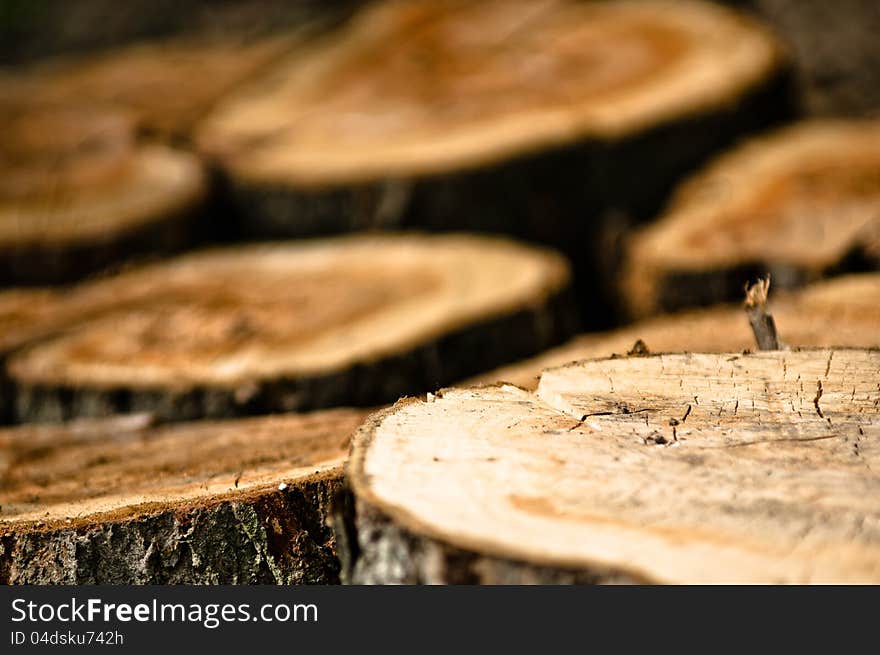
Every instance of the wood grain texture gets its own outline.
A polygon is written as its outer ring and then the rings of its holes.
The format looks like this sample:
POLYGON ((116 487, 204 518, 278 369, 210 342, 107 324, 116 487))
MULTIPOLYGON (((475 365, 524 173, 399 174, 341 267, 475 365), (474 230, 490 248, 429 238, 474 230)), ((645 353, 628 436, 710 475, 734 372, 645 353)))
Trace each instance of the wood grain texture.
MULTIPOLYGON (((529 359, 481 374, 463 383, 474 385, 504 382, 530 389, 536 388, 542 370, 578 360, 625 355, 640 339, 652 353, 685 352, 740 352, 744 350, 756 350, 755 341, 742 306, 725 306, 682 312, 643 320, 629 326, 608 332, 583 334, 565 344, 529 359)), ((866 273, 839 277, 815 283, 799 291, 771 295, 769 309, 775 320, 785 347, 855 347, 880 348, 880 273, 866 273)))
POLYGON ((80 300, 90 309, 105 300, 95 319, 14 355, 7 365, 16 394, 16 416, 21 420, 57 420, 76 416, 147 410, 166 418, 180 419, 299 410, 353 404, 368 406, 390 402, 403 395, 437 387, 517 357, 535 353, 571 335, 574 326, 567 295, 569 274, 562 256, 500 239, 462 235, 388 235, 233 248, 196 253, 88 285, 73 293, 69 302, 80 300))
POLYGON ((880 265, 880 124, 876 121, 828 121, 806 122, 747 143, 723 156, 683 185, 660 220, 633 235, 629 243, 628 262, 623 277, 623 296, 635 315, 739 298, 742 292, 743 280, 769 273, 775 289, 798 286, 827 274, 849 270, 876 270, 880 265))
POLYGON ((345 514, 347 580, 355 582, 430 582, 530 580, 631 580, 662 583, 877 583, 880 577, 880 350, 828 349, 747 354, 680 354, 589 360, 545 371, 535 393, 511 386, 445 390, 425 400, 409 399, 373 416, 356 434, 347 471, 355 502, 345 514))
POLYGON ((125 113, 86 105, 70 106, 35 104, 30 99, 6 98, 0 102, 5 134, 0 146, 0 284, 42 284, 68 282, 143 252, 166 252, 186 246, 193 240, 196 215, 207 194, 207 178, 201 162, 194 155, 162 145, 141 143, 136 138, 133 118, 125 113))
POLYGON ((195 422, 166 427, 152 425, 148 414, 80 421, 58 426, 27 426, 0 430, 0 582, 7 584, 180 584, 329 583, 339 579, 334 538, 326 523, 332 496, 339 488, 350 435, 364 417, 364 411, 341 409, 302 415, 277 416, 221 422, 195 422))
POLYGON ((584 235, 582 224, 609 202, 653 205, 676 176, 737 135, 790 112, 783 93, 785 65, 779 44, 762 27, 723 7, 689 2, 587 3, 557 1, 487 2, 380 2, 360 13, 348 28, 297 56, 248 91, 221 104, 203 125, 197 142, 228 171, 245 215, 245 229, 257 234, 297 235, 404 224, 502 231, 564 245, 570 235, 584 235), (635 176, 642 180, 637 192, 627 181, 635 176))

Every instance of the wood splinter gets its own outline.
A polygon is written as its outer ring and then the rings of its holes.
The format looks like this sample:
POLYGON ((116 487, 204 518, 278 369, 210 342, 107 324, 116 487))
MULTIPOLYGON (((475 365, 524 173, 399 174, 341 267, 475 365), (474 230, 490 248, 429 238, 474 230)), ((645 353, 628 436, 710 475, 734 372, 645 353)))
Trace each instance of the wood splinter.
POLYGON ((767 312, 766 306, 770 284, 770 276, 760 279, 753 285, 746 284, 745 289, 746 296, 745 307, 751 327, 760 350, 779 350, 780 348, 775 322, 772 315, 767 312))

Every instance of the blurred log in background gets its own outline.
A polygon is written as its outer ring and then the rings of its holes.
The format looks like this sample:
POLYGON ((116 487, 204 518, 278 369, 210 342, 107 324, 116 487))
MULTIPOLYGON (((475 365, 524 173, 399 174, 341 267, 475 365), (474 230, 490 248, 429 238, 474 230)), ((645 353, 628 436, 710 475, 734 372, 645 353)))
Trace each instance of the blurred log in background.
POLYGON ((126 412, 148 412, 165 420, 213 418, 351 405, 366 406, 390 402, 403 395, 433 389, 481 371, 544 350, 571 336, 575 325, 567 263, 557 254, 486 237, 389 235, 215 250, 182 257, 81 286, 58 303, 72 305, 70 322, 57 321, 54 338, 47 338, 44 322, 38 317, 35 332, 44 338, 11 356, 6 369, 13 389, 16 421, 49 421, 126 412))
MULTIPOLYGON (((155 38, 184 33, 268 32, 300 27, 305 23, 319 19, 330 24, 343 21, 368 0, 224 0, 217 2, 178 0, 131 1, 121 5, 111 0, 81 0, 73 4, 62 0, 6 0, 0 9, 0 64, 18 64, 55 54, 101 48, 147 38, 155 38)), ((725 4, 753 12, 773 26, 792 46, 810 112, 825 115, 874 115, 880 107, 880 46, 876 37, 880 16, 880 7, 872 0, 842 0, 832 3, 815 0, 723 0, 725 4)))
POLYGON ((880 270, 880 121, 816 121, 802 123, 745 142, 681 184, 665 213, 652 224, 629 235, 620 295, 635 316, 740 298, 743 281, 770 273, 776 288, 793 288, 837 273, 880 270))

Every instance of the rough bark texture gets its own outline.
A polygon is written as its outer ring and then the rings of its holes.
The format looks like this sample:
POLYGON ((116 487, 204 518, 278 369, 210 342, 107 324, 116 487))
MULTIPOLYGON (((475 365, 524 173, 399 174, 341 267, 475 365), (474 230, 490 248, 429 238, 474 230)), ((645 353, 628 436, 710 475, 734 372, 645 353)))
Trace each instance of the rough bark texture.
POLYGON ((118 312, 106 306, 100 318, 16 355, 8 365, 15 388, 15 418, 19 421, 53 421, 123 412, 149 412, 168 420, 228 417, 346 405, 373 406, 440 386, 560 343, 576 330, 564 263, 558 256, 502 242, 471 237, 388 237, 357 239, 243 251, 229 250, 231 262, 252 259, 255 267, 221 272, 226 266, 223 253, 196 256, 102 282, 82 292, 89 299, 101 294, 114 299, 118 312), (334 280, 296 272, 299 250, 327 252, 325 273, 342 285, 331 301, 326 286, 334 280), (236 379, 222 378, 225 358, 252 352, 263 343, 280 343, 236 379), (326 372, 273 362, 291 352, 325 358, 341 347, 345 352, 326 363, 326 372), (220 355, 174 367, 167 363, 190 355, 179 347, 187 329, 192 329, 193 356, 216 346, 220 355), (373 312, 398 312, 393 333, 383 326, 381 338, 370 328, 373 312), (378 337, 385 343, 399 333, 398 343, 370 350, 378 337), (127 371, 108 378, 103 362, 127 371), (144 379, 157 365, 162 366, 161 378, 144 379), (261 283, 258 270, 275 270, 261 283), (376 309, 369 306, 369 295, 379 298, 376 309), (120 346, 132 354, 119 360, 120 346), (329 308, 334 302, 339 305, 338 318, 329 308), (429 281, 424 286, 418 279, 436 273, 429 281), (351 291, 352 284, 363 285, 362 292, 351 291), (202 272, 193 277, 189 262, 202 272), (415 300, 422 307, 404 311, 415 300), (205 325, 216 326, 198 338, 205 325), (347 279, 344 267, 355 267, 347 279), (345 336, 333 341, 333 330, 345 336), (204 286, 190 287, 199 278, 204 286), (395 266, 395 257, 407 259, 395 266), (169 328, 176 319, 180 328, 169 328))
POLYGON ((814 121, 796 125, 746 143, 724 155, 685 182, 657 222, 634 233, 628 238, 620 292, 631 313, 637 316, 741 298, 743 283, 769 275, 775 289, 793 288, 825 276, 880 268, 880 124, 876 121, 814 121))
MULTIPOLYGON (((614 331, 583 334, 563 345, 533 358, 485 373, 468 380, 467 384, 490 384, 504 382, 530 389, 536 388, 542 371, 574 361, 627 354, 639 340, 649 352, 737 352, 756 349, 753 336, 741 306, 695 310, 648 319, 614 331)), ((868 273, 840 277, 814 284, 797 292, 773 293, 768 306, 775 319, 780 338, 787 347, 853 347, 880 348, 880 273, 868 273)))
POLYGON ((370 418, 357 432, 347 470, 353 496, 336 511, 347 582, 537 582, 624 581, 690 583, 761 582, 767 583, 876 582, 880 577, 877 504, 880 425, 880 351, 843 349, 739 354, 683 354, 592 360, 545 371, 535 394, 510 386, 444 390, 426 401, 406 400, 370 418))
POLYGON ((363 585, 396 584, 451 584, 490 585, 637 584, 645 582, 623 572, 598 568, 590 570, 535 565, 503 557, 489 557, 416 534, 401 527, 387 516, 366 505, 358 505, 347 488, 341 495, 347 500, 334 506, 334 522, 342 569, 341 578, 342 584, 363 585))
POLYGON ((224 501, 209 506, 181 507, 132 519, 78 527, 0 534, 0 584, 330 584, 338 582, 339 570, 333 533, 326 525, 331 500, 341 484, 340 477, 331 477, 284 490, 271 489, 252 498, 224 501))
POLYGON ((140 416, 74 422, 59 426, 24 426, 0 431, 0 584, 168 584, 337 583, 339 570, 329 508, 339 491, 349 436, 365 415, 365 411, 335 410, 326 412, 214 423, 198 422, 158 428, 140 416))

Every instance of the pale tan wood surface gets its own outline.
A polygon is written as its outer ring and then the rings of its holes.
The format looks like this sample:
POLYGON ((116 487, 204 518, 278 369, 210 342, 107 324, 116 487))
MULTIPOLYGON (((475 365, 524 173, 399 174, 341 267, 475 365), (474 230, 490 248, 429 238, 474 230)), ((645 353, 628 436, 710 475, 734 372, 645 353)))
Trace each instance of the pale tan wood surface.
POLYGON ((364 552, 352 566, 354 580, 410 579, 449 582, 463 565, 480 581, 492 582, 493 561, 546 571, 575 571, 661 583, 877 583, 880 579, 880 350, 828 350, 747 353, 681 354, 590 360, 546 371, 535 393, 509 386, 446 390, 426 400, 410 399, 374 416, 356 435, 348 472, 357 503, 356 529, 364 552))

